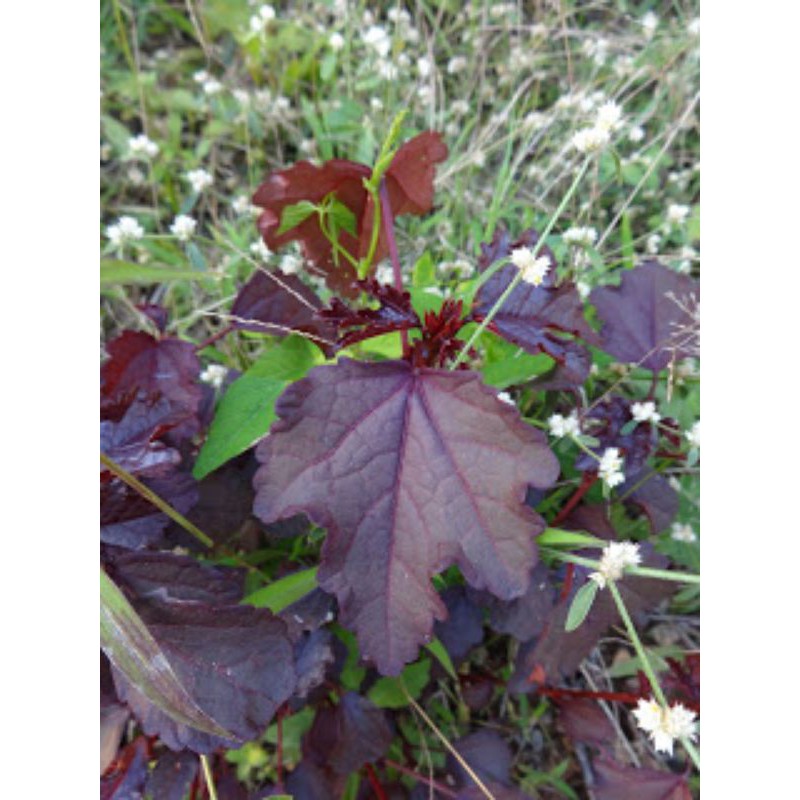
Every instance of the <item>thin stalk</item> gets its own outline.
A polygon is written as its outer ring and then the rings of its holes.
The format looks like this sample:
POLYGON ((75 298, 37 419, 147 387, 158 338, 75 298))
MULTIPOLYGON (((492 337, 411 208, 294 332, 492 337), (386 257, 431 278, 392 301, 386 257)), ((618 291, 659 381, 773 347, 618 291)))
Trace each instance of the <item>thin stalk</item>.
MULTIPOLYGON (((659 682, 647 656, 643 646, 614 580, 608 580, 607 584, 627 631, 629 637, 652 689, 654 695, 661 706, 665 711, 669 707, 659 682)), ((680 740, 697 769, 700 770, 700 761, 698 751, 687 737, 681 737, 680 740)))
POLYGON ((216 790, 207 756, 202 754, 200 756, 200 760, 202 767, 207 788, 209 792, 210 800, 218 800, 218 796, 216 790))
MULTIPOLYGON (((384 231, 389 249, 393 272, 394 286, 399 291, 403 290, 402 274, 397 245, 394 233, 394 220, 387 188, 384 180, 381 180, 379 194, 380 203, 382 210, 384 225, 384 231)), ((408 330, 401 330, 401 337, 403 357, 407 358, 410 352, 409 345, 408 330)))
POLYGON ((160 497, 136 478, 103 453, 101 451, 100 459, 104 466, 122 481, 127 484, 207 547, 212 548, 214 544, 213 540, 160 497))
MULTIPOLYGON (((625 568, 625 573, 635 576, 653 578, 683 583, 700 584, 700 576, 695 574, 642 567, 629 566, 625 568)), ((566 562, 597 570, 600 566, 599 561, 578 556, 549 548, 542 548, 543 552, 566 562)))
MULTIPOLYGON (((473 345, 485 330, 521 280, 523 274, 520 270, 501 295, 466 343, 455 360, 449 367, 452 370, 458 367, 467 356, 473 345)), ((535 258, 545 243, 547 238, 577 189, 592 159, 587 158, 582 165, 542 234, 533 249, 532 256, 535 258)))
POLYGON ((406 688, 404 682, 400 678, 400 685, 409 703, 430 728, 469 776, 475 783, 488 800, 497 800, 470 766, 463 758, 439 729, 433 721, 412 697, 406 688))

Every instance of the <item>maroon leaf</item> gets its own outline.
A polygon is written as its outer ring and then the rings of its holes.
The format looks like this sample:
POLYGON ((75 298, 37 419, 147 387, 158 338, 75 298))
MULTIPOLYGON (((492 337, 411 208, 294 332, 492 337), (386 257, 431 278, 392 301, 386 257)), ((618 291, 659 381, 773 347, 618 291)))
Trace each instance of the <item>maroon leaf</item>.
MULTIPOLYGON (((503 337, 533 354, 543 352, 554 358, 562 368, 544 380, 555 381, 554 388, 570 387, 583 382, 588 374, 589 361, 585 349, 573 342, 563 338, 563 334, 579 337, 590 343, 596 342, 596 335, 584 318, 583 303, 573 283, 568 282, 555 286, 556 260, 550 248, 545 245, 539 253, 550 260, 551 268, 540 286, 534 286, 523 281, 517 285, 493 319, 489 327, 503 337)), ((483 244, 479 267, 484 272, 500 258, 507 257, 513 249, 524 246, 533 247, 539 239, 537 231, 528 228, 514 243, 506 230, 498 228, 490 245, 483 244)), ((518 273, 517 267, 509 264, 500 269, 478 291, 472 316, 479 321, 485 317, 518 273)))
MULTIPOLYGON (((572 591, 554 607, 542 636, 521 648, 509 686, 512 691, 524 692, 533 690, 537 684, 556 681, 573 674, 609 627, 622 622, 615 604, 608 591, 599 592, 584 622, 570 633, 565 630, 566 619, 575 593, 588 579, 588 570, 576 566, 572 591)), ((630 615, 635 619, 673 593, 675 589, 668 582, 649 578, 627 576, 617 585, 630 615)), ((664 569, 668 563, 666 557, 654 553, 651 546, 646 543, 641 546, 643 566, 664 569)), ((596 557, 595 551, 588 555, 596 557)))
POLYGON ((255 512, 265 523, 301 512, 328 530, 318 577, 320 586, 338 597, 342 624, 355 626, 364 657, 373 660, 382 674, 398 674, 406 662, 416 659, 419 644, 429 638, 435 619, 444 620, 447 610, 430 583, 430 577, 456 562, 470 584, 508 600, 525 593, 536 557, 533 538, 544 529, 544 521, 523 503, 528 484, 544 488, 554 483, 560 468, 542 433, 522 422, 516 409, 504 403, 472 373, 413 368, 405 362, 360 363, 343 358, 337 365, 314 368, 306 378, 290 386, 276 403, 277 422, 255 453, 263 465, 253 480, 257 489, 255 512))
POLYGON ((173 426, 182 420, 181 433, 188 437, 199 429, 197 418, 203 392, 197 380, 200 370, 200 363, 191 343, 168 337, 157 339, 144 332, 126 331, 107 345, 108 358, 101 370, 101 418, 119 420, 134 397, 145 397, 151 405, 164 398, 168 401, 173 426))
POLYGON ((128 709, 116 703, 101 704, 100 715, 100 771, 102 775, 116 757, 125 727, 130 716, 128 709))
POLYGON ((647 515, 653 533, 658 534, 669 526, 678 512, 680 503, 679 496, 664 477, 653 471, 644 470, 639 473, 629 477, 619 490, 620 495, 630 504, 637 506, 647 515))
POLYGON ((327 767, 342 775, 346 775, 360 768, 364 763, 376 760, 385 753, 392 741, 394 735, 386 712, 376 707, 366 698, 352 692, 343 694, 337 706, 324 706, 318 710, 311 728, 303 739, 303 751, 305 756, 319 766, 327 767))
POLYGON ((143 796, 143 791, 148 771, 148 743, 145 737, 139 736, 122 750, 118 759, 101 778, 100 785, 100 800, 140 800, 143 796))
POLYGON ((300 698, 304 698, 310 691, 318 686, 324 681, 327 670, 335 661, 332 642, 332 634, 327 630, 319 629, 302 636, 295 646, 295 666, 298 679, 295 695, 300 698))
POLYGON ((699 713, 700 709, 700 653, 690 653, 685 656, 683 664, 675 659, 667 659, 670 670, 662 679, 662 686, 672 702, 680 702, 699 713))
MULTIPOLYGON (((512 754, 508 744, 496 733, 486 730, 480 730, 454 742, 454 747, 487 787, 496 800, 528 800, 528 795, 513 787, 511 778, 512 754)), ((447 763, 449 770, 454 776, 459 791, 457 795, 458 800, 478 800, 486 796, 469 775, 451 754, 447 756, 447 763)))
POLYGON ((448 616, 444 621, 436 623, 434 629, 436 637, 441 641, 454 663, 458 663, 464 659, 472 648, 482 641, 484 636, 483 623, 483 613, 481 609, 475 602, 471 594, 466 591, 464 587, 455 586, 447 589, 442 593, 441 597, 447 609, 448 616))
POLYGON ((234 571, 206 567, 188 558, 160 553, 123 556, 110 562, 110 572, 129 597, 135 609, 163 651, 171 667, 186 690, 205 714, 238 738, 232 741, 201 732, 176 722, 151 703, 116 670, 114 676, 118 694, 138 718, 146 734, 158 736, 172 750, 190 749, 205 754, 221 746, 236 746, 261 734, 278 707, 290 697, 296 685, 293 652, 284 623, 265 610, 232 604, 241 594, 241 577, 234 571))
POLYGON ((559 720, 566 733, 573 742, 579 742, 591 745, 605 751, 612 747, 616 737, 616 732, 598 703, 594 700, 583 698, 565 698, 556 700, 559 710, 559 720))
POLYGON ((596 757, 593 764, 596 775, 596 781, 593 789, 595 800, 692 800, 692 794, 685 776, 681 774, 676 774, 640 768, 626 767, 608 757, 596 757))
POLYGON ((672 359, 680 359, 697 354, 697 323, 693 314, 698 307, 699 283, 691 277, 677 273, 656 261, 646 261, 632 270, 624 271, 619 287, 605 286, 594 289, 589 298, 604 325, 600 332, 603 349, 623 362, 634 363, 654 371, 664 369, 672 359))
POLYGON ((233 323, 236 328, 282 337, 293 331, 307 332, 313 341, 328 355, 332 355, 332 347, 336 329, 319 317, 316 312, 323 307, 322 300, 296 276, 277 274, 258 269, 254 272, 250 279, 239 292, 231 310, 231 315, 237 318, 233 323), (249 324, 238 320, 253 320, 249 324))
MULTIPOLYGON (((265 209, 258 220, 258 227, 267 245, 276 250, 291 241, 300 241, 306 257, 324 274, 331 289, 345 296, 354 297, 357 293, 352 284, 356 277, 353 267, 343 258, 335 265, 331 244, 320 228, 318 214, 312 214, 297 226, 279 235, 283 209, 304 200, 317 204, 331 193, 356 216, 356 236, 344 230, 339 231, 338 242, 355 260, 366 256, 369 248, 374 210, 363 181, 371 176, 371 168, 355 162, 335 159, 318 166, 304 160, 287 169, 271 174, 255 193, 253 203, 265 209)), ((447 149, 438 133, 426 132, 405 143, 399 150, 384 176, 394 216, 427 213, 432 207, 435 166, 447 157, 447 149)), ((382 229, 373 263, 380 261, 388 252, 388 244, 382 229)))
POLYGON ((147 782, 146 791, 147 795, 157 800, 184 800, 188 793, 190 786, 198 772, 199 762, 198 757, 190 752, 175 753, 167 751, 160 756, 147 782))
POLYGON ((289 776, 286 782, 286 789, 294 800, 340 800, 347 778, 315 764, 312 760, 303 760, 289 776))

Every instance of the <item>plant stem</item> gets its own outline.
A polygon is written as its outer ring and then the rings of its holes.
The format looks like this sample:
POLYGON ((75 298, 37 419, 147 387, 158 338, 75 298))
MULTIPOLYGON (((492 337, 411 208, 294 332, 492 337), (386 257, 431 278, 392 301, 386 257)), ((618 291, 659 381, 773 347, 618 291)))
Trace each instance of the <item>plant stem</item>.
POLYGON ((409 703, 430 728, 469 776, 488 800, 497 800, 470 766, 463 758, 439 729, 433 721, 412 697, 405 686, 401 677, 399 683, 409 703))
MULTIPOLYGON (((485 330, 521 280, 523 274, 520 270, 495 303, 464 346, 455 361, 450 365, 449 369, 454 370, 464 360, 475 342, 485 330)), ((534 259, 544 245, 547 238, 575 192, 590 163, 591 159, 587 158, 582 165, 542 234, 531 251, 534 259)))
POLYGON ((201 531, 197 527, 150 489, 104 454, 100 452, 100 459, 104 466, 121 480, 127 484, 207 547, 212 548, 214 544, 213 540, 201 531))
MULTIPOLYGON (((381 180, 379 195, 380 203, 382 210, 384 225, 384 231, 389 249, 393 272, 394 286, 399 291, 403 290, 402 274, 396 240, 394 234, 394 220, 387 188, 384 180, 381 180)), ((410 352, 409 346, 408 331, 404 329, 400 331, 404 359, 408 357, 410 352)))
MULTIPOLYGON (((609 579, 606 585, 611 593, 627 631, 629 637, 638 657, 656 699, 664 710, 668 709, 668 704, 636 630, 614 580, 609 579)), ((699 754, 692 742, 685 737, 679 739, 699 772, 700 764, 699 754)))
POLYGON ((568 517, 570 513, 590 489, 598 479, 597 473, 592 471, 585 472, 581 483, 574 493, 552 521, 548 527, 554 527, 559 525, 568 517))
MULTIPOLYGON (((625 573, 633 576, 646 577, 683 583, 700 584, 700 576, 688 573, 643 567, 632 567, 626 567, 625 573)), ((546 554, 567 562, 594 569, 599 569, 599 561, 578 556, 550 548, 541 548, 546 554)))
POLYGON ((218 800, 218 796, 216 790, 207 756, 202 754, 200 756, 200 760, 202 767, 207 788, 209 792, 210 800, 218 800))

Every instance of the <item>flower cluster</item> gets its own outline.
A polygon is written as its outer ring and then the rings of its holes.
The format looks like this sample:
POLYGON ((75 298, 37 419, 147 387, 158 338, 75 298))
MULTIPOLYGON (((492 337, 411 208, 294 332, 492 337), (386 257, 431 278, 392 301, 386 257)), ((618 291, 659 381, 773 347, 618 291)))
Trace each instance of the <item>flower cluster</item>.
POLYGON ((637 708, 632 712, 639 727, 649 735, 655 750, 672 755, 674 740, 684 738, 694 741, 697 736, 696 714, 678 703, 669 708, 663 708, 653 699, 648 700, 640 699, 637 708))
POLYGON ((558 414, 551 415, 548 420, 548 426, 552 435, 558 437, 579 435, 581 431, 580 426, 580 421, 576 410, 573 410, 568 417, 558 414))
POLYGON ((687 543, 693 543, 697 541, 697 536, 690 524, 686 523, 674 522, 672 525, 672 529, 671 538, 675 541, 687 543))
POLYGON ((625 568, 631 566, 637 566, 642 562, 638 544, 631 542, 610 542, 603 550, 598 571, 591 573, 588 577, 597 583, 600 588, 604 588, 609 580, 619 580, 623 575, 625 568))
POLYGON ((118 218, 117 222, 107 227, 105 233, 113 245, 118 249, 128 242, 141 239, 144 235, 144 230, 138 221, 129 215, 118 218))
POLYGON ((535 286, 540 286, 550 268, 550 259, 546 256, 541 256, 535 257, 533 251, 527 247, 520 247, 512 250, 510 256, 511 263, 521 271, 522 280, 535 286))
POLYGON ((145 133, 129 138, 128 147, 131 157, 136 158, 153 158, 159 153, 159 147, 156 143, 149 139, 145 133))
POLYGON ((618 448, 611 447, 606 449, 601 457, 598 470, 599 476, 604 483, 610 488, 619 485, 625 481, 625 476, 623 470, 623 459, 618 448))
POLYGON ((608 101, 601 105, 597 110, 593 127, 582 129, 574 134, 572 141, 573 147, 582 153, 592 153, 601 150, 610 142, 611 134, 621 126, 622 110, 620 106, 612 101, 608 101))
POLYGON ((654 401, 646 401, 644 402, 634 402, 631 406, 631 411, 633 418, 636 422, 651 422, 655 424, 661 420, 661 416, 657 411, 654 401))
POLYGON ((691 429, 685 433, 685 436, 690 445, 695 448, 700 448, 700 419, 693 424, 691 429))
POLYGON ((199 380, 210 385, 216 389, 220 389, 228 372, 228 368, 222 365, 216 364, 209 364, 199 376, 199 380))
POLYGON ((563 233, 562 237, 564 242, 572 245, 584 247, 590 247, 594 245, 597 240, 598 234, 596 229, 592 227, 571 227, 563 233))
POLYGON ((213 176, 207 171, 203 169, 190 170, 186 175, 186 177, 195 193, 199 193, 209 186, 213 184, 213 176))
POLYGON ((185 242, 189 240, 196 230, 197 222, 195 219, 187 215, 178 215, 170 227, 170 232, 174 235, 181 241, 185 242))

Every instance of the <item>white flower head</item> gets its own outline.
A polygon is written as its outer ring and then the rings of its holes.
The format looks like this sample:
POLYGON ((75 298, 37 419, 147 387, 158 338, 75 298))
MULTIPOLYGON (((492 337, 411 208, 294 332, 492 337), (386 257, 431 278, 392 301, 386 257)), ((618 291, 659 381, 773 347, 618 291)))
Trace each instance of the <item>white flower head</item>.
POLYGON ((379 283, 384 284, 393 285, 394 279, 393 267, 390 263, 384 262, 376 267, 375 276, 379 283))
POLYGON ((685 433, 686 438, 692 447, 700 448, 700 419, 693 424, 691 429, 685 433))
POLYGON ((210 385, 217 389, 221 387, 228 372, 228 368, 222 365, 216 364, 209 364, 199 376, 200 381, 210 385))
POLYGON ((159 146, 154 142, 148 138, 146 134, 143 133, 130 138, 128 144, 129 152, 132 157, 153 158, 159 153, 159 146))
POLYGON ((579 227, 573 226, 566 230, 562 235, 564 241, 572 245, 586 247, 590 247, 596 242, 598 235, 597 229, 590 227, 579 227))
POLYGON ((658 16, 653 11, 649 11, 641 18, 641 24, 648 39, 651 38, 654 34, 659 22, 658 16))
POLYGON ((257 258, 259 258, 265 261, 269 259, 272 254, 272 252, 264 242, 263 240, 259 239, 258 241, 250 245, 250 252, 257 258))
POLYGON ((254 215, 260 213, 262 209, 252 204, 250 196, 244 195, 238 195, 233 201, 231 205, 234 212, 238 215, 254 215))
POLYGON ((604 148, 610 141, 610 135, 608 129, 595 126, 596 127, 582 129, 574 134, 571 141, 572 146, 581 153, 588 154, 597 152, 604 148))
POLYGON ((450 105, 450 109, 453 114, 457 116, 464 116, 469 112, 470 108, 468 101, 459 99, 454 101, 450 105))
POLYGON ((648 236, 646 242, 646 250, 648 254, 654 255, 658 253, 662 240, 662 236, 656 232, 648 236))
POLYGON ((603 550, 598 571, 590 574, 590 579, 595 581, 602 590, 609 580, 618 580, 622 578, 625 568, 631 566, 637 566, 642 562, 638 544, 631 542, 615 542, 611 541, 603 550))
POLYGON ((501 401, 507 404, 514 406, 516 405, 515 402, 509 393, 504 391, 498 393, 497 398, 501 401))
POLYGON ((342 50, 345 45, 345 40, 341 33, 337 32, 333 32, 328 39, 328 43, 332 50, 337 51, 342 50))
POLYGON ((694 36, 700 36, 700 19, 701 18, 697 17, 690 22, 687 27, 687 31, 694 36))
POLYGON ((637 125, 637 126, 632 127, 628 133, 628 137, 629 141, 633 143, 637 143, 643 140, 645 136, 645 132, 643 127, 637 125))
POLYGON ((189 240, 196 230, 197 222, 195 219, 187 215, 178 215, 170 227, 170 232, 181 241, 185 242, 189 240))
POLYGON ((281 257, 279 264, 279 268, 284 275, 293 275, 300 271, 303 263, 301 258, 291 253, 287 253, 281 257))
POLYGON ((213 184, 213 176, 207 171, 203 169, 196 169, 186 173, 186 178, 189 182, 194 192, 199 193, 209 186, 213 184))
POLYGON ((122 216, 113 224, 107 227, 105 232, 107 237, 116 248, 120 248, 125 244, 129 242, 141 239, 144 235, 144 230, 140 224, 134 217, 128 216, 122 216))
POLYGON ((539 286, 543 281, 550 268, 550 259, 545 255, 534 257, 533 252, 530 248, 523 246, 512 250, 510 256, 511 263, 519 269, 522 275, 522 280, 535 286, 539 286))
POLYGON ((384 27, 376 25, 372 25, 363 32, 361 36, 363 42, 370 47, 374 49, 381 58, 386 58, 391 48, 391 39, 384 27))
POLYGON ((548 419, 548 425, 550 432, 553 436, 561 437, 569 435, 577 436, 581 433, 580 422, 577 411, 578 410, 574 410, 566 417, 560 414, 553 414, 548 419))
POLYGON ((268 4, 264 4, 259 8, 257 13, 250 18, 250 28, 253 33, 261 33, 265 28, 276 16, 275 8, 268 4))
POLYGON ((216 79, 212 78, 203 83, 202 87, 205 94, 211 96, 219 93, 224 88, 221 82, 216 79))
POLYGON ((383 110, 384 105, 381 99, 377 97, 372 97, 370 100, 370 106, 372 110, 378 112, 383 110))
POLYGON ((583 281, 576 281, 576 288, 581 299, 586 299, 591 292, 591 286, 587 282, 583 281))
POLYGON ((672 755, 674 740, 685 738, 694 741, 697 736, 696 714, 678 703, 669 708, 662 708, 653 698, 649 700, 639 699, 637 708, 632 712, 639 727, 649 735, 655 750, 672 755))
POLYGON ((671 225, 675 226, 682 225, 686 220, 691 210, 688 205, 678 204, 670 204, 667 209, 666 216, 666 221, 671 225))
POLYGON ((661 415, 657 412, 655 403, 652 401, 646 401, 644 402, 636 402, 631 405, 631 411, 633 418, 636 422, 647 422, 658 423, 661 419, 661 415))
POLYGON ((205 83, 210 77, 209 73, 205 70, 198 70, 193 75, 193 80, 198 83, 205 83))
POLYGON ((686 523, 674 522, 672 526, 671 538, 675 541, 688 543, 692 543, 696 542, 697 536, 690 524, 686 523))
POLYGON ((598 129, 606 131, 610 133, 618 129, 621 124, 622 114, 622 110, 621 106, 611 100, 602 104, 597 111, 596 123, 595 124, 598 129))
POLYGON ((464 71, 468 65, 468 59, 464 56, 455 56, 449 60, 447 66, 447 70, 448 74, 457 74, 464 71))
POLYGON ((431 59, 427 57, 422 57, 418 59, 416 64, 419 75, 422 79, 429 77, 432 71, 433 67, 431 59))
POLYGON ((598 470, 599 478, 610 488, 625 482, 625 476, 623 470, 623 459, 618 448, 614 447, 607 448, 601 457, 598 470))

